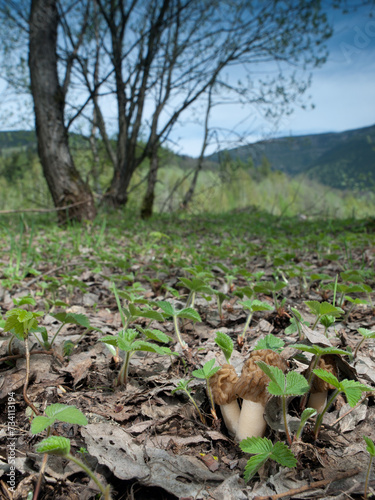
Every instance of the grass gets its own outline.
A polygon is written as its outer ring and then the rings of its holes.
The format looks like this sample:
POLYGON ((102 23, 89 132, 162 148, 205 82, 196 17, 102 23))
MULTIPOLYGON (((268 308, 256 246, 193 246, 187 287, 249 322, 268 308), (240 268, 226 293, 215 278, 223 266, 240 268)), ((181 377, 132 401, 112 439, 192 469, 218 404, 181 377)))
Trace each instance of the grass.
MULTIPOLYGON (((329 188, 302 176, 292 178, 281 172, 275 171, 263 176, 256 172, 242 167, 238 169, 234 163, 215 170, 204 170, 200 174, 193 203, 189 207, 189 213, 194 214, 208 212, 218 214, 234 210, 242 210, 252 206, 276 216, 294 216, 326 218, 356 218, 375 217, 375 191, 361 192, 353 190, 341 191, 329 188)), ((18 151, 12 156, 0 157, 0 170, 3 174, 0 179, 0 210, 10 210, 36 208, 53 208, 52 200, 36 154, 30 151, 18 151)), ((167 156, 159 171, 154 208, 156 213, 166 213, 178 211, 185 194, 190 184, 191 176, 186 178, 187 170, 176 166, 174 159, 167 156)), ((146 185, 140 182, 147 177, 147 165, 137 170, 131 183, 128 207, 131 211, 139 211, 146 185)), ((90 179, 91 158, 89 150, 74 150, 75 161, 84 179, 90 179)), ((111 181, 111 170, 102 157, 99 179, 103 193, 111 181)))

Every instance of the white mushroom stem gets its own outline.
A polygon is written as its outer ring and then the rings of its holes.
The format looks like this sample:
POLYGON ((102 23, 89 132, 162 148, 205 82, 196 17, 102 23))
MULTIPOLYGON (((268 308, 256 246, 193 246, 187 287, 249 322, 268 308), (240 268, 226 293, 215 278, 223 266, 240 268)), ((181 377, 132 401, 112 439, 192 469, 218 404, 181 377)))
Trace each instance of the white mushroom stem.
POLYGON ((229 434, 233 437, 235 436, 240 416, 240 408, 236 399, 230 403, 224 405, 220 405, 221 412, 224 422, 229 434))
POLYGON ((327 403, 327 392, 329 391, 324 391, 322 392, 310 393, 308 404, 308 407, 313 408, 319 413, 322 413, 327 403))
POLYGON ((265 406, 261 403, 254 402, 250 400, 243 400, 241 412, 239 420, 238 425, 236 436, 237 440, 240 441, 249 437, 263 437, 266 429, 266 423, 263 416, 265 410, 265 406))

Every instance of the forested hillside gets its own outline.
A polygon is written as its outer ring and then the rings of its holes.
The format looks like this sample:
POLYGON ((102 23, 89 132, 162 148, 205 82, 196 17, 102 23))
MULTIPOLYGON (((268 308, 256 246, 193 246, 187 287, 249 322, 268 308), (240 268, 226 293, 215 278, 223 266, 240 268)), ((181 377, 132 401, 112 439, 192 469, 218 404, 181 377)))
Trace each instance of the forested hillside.
POLYGON ((329 133, 303 136, 278 138, 259 142, 216 154, 208 158, 212 161, 220 162, 224 155, 228 156, 233 159, 248 161, 250 157, 257 168, 266 157, 272 169, 279 170, 290 175, 307 174, 310 178, 335 188, 344 189, 362 188, 372 186, 375 179, 375 125, 369 127, 337 133, 329 133))

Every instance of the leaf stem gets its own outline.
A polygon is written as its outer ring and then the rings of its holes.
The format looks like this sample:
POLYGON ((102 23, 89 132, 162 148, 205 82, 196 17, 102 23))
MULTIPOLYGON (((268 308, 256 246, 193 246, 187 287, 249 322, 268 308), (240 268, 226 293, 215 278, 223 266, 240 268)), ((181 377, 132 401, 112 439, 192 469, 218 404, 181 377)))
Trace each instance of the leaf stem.
POLYGON ((288 443, 291 447, 292 444, 292 441, 289 430, 287 420, 287 407, 286 396, 282 396, 282 405, 283 417, 285 429, 285 431, 288 443))
POLYGON ((104 487, 101 482, 100 482, 92 471, 81 461, 69 453, 65 455, 65 458, 72 461, 78 466, 83 469, 86 473, 95 483, 98 487, 100 491, 105 497, 109 499, 110 497, 105 495, 108 495, 108 488, 104 487))
POLYGON ((176 315, 173 316, 173 321, 176 334, 179 342, 182 348, 185 349, 188 347, 186 343, 181 337, 181 336, 178 325, 178 319, 176 315))
POLYGON ((28 342, 28 338, 26 335, 24 339, 25 347, 26 371, 24 384, 23 389, 23 397, 26 403, 32 410, 35 414, 36 415, 40 415, 40 413, 37 409, 29 399, 27 394, 27 390, 29 381, 30 371, 30 354, 28 342))
POLYGON ((371 471, 372 465, 373 457, 371 454, 370 457, 369 462, 367 470, 365 483, 364 490, 364 498, 365 500, 368 498, 367 494, 369 479, 371 471))
POLYGON ((337 396, 341 391, 338 389, 336 389, 331 396, 322 412, 317 416, 316 423, 314 429, 314 438, 316 441, 319 433, 319 431, 320 427, 322 423, 323 418, 325 414, 337 396))

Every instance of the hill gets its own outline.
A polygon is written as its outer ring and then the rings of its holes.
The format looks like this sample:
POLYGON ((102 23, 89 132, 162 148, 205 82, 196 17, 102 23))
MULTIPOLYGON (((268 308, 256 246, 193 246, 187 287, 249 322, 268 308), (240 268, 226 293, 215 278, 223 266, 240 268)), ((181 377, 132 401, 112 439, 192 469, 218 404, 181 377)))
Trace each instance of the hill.
POLYGON ((364 188, 375 184, 375 125, 372 126, 338 133, 330 133, 289 137, 284 137, 267 140, 229 150, 223 151, 206 158, 211 161, 218 162, 224 157, 229 155, 230 158, 245 161, 252 159, 255 167, 259 166, 265 157, 269 161, 272 169, 282 171, 292 176, 303 174, 322 183, 339 189, 356 188, 364 188))
MULTIPOLYGON (((266 158, 273 170, 279 170, 291 176, 304 175, 323 184, 339 189, 373 189, 375 184, 375 125, 372 126, 338 133, 329 133, 289 137, 284 137, 261 141, 229 150, 225 150, 205 158, 205 167, 211 170, 215 170, 219 162, 227 158, 241 160, 247 163, 250 158, 255 167, 259 167, 266 158)), ((0 155, 7 155, 17 150, 36 149, 36 137, 34 131, 22 131, 0 131, 0 155)), ((185 169, 194 168, 196 160, 187 156, 181 156, 168 152, 168 164, 175 165, 185 169)), ((88 140, 81 135, 73 134, 69 137, 72 149, 88 149, 88 140)))

